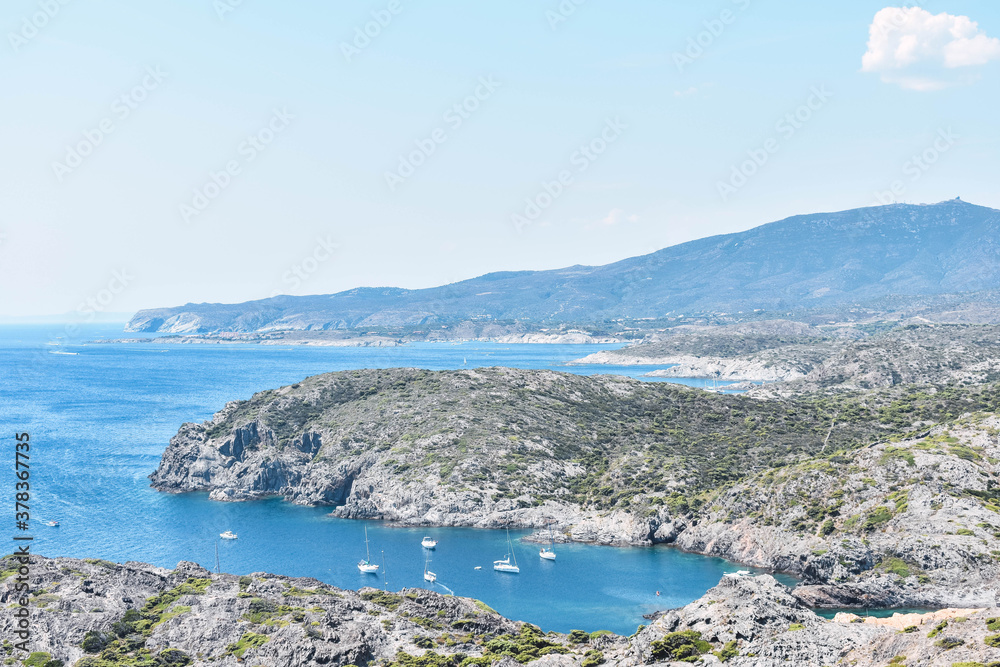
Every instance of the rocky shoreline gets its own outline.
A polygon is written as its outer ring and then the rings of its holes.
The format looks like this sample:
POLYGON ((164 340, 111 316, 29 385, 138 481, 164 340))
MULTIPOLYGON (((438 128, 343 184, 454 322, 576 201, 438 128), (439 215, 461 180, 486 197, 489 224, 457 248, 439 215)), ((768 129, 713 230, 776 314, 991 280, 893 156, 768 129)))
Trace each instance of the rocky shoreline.
POLYGON ((454 338, 429 339, 425 336, 414 335, 394 337, 365 335, 360 333, 350 334, 325 335, 321 332, 288 331, 284 332, 254 332, 199 334, 178 334, 153 337, 103 339, 91 340, 87 344, 248 344, 271 345, 299 345, 329 347, 397 347, 412 342, 434 342, 439 343, 486 342, 502 344, 568 344, 577 345, 616 344, 626 342, 622 336, 598 335, 580 331, 573 331, 554 333, 537 332, 529 333, 513 333, 454 338))
MULTIPOLYGON (((867 620, 842 613, 830 621, 815 615, 770 576, 724 577, 715 588, 685 607, 664 612, 630 637, 583 629, 561 634, 502 617, 480 601, 415 589, 386 591, 370 588, 343 591, 313 579, 284 577, 260 572, 243 575, 213 573, 183 561, 173 571, 135 562, 116 564, 104 560, 32 557, 29 591, 20 593, 14 584, 19 563, 11 556, 0 561, 0 604, 26 609, 31 636, 20 645, 6 640, 1 647, 6 663, 37 667, 184 667, 188 665, 298 667, 302 665, 413 667, 514 667, 522 663, 542 667, 576 667, 704 664, 743 667, 850 664, 859 667, 893 665, 990 665, 1000 660, 1000 608, 951 609, 929 614, 867 620)), ((9 612, 0 616, 0 633, 15 638, 19 619, 9 612)))
MULTIPOLYGON (((801 578, 793 596, 810 607, 985 607, 1000 604, 1000 419, 992 414, 975 415, 908 435, 849 449, 838 449, 830 443, 851 441, 848 426, 832 422, 817 433, 819 455, 762 468, 735 481, 687 495, 667 487, 658 492, 627 484, 601 486, 636 464, 631 453, 595 480, 579 461, 594 456, 585 450, 564 459, 545 454, 529 460, 521 452, 540 451, 525 428, 502 436, 509 423, 529 418, 523 396, 551 395, 557 390, 579 402, 584 391, 599 389, 623 406, 628 391, 668 392, 681 402, 706 401, 706 415, 728 404, 746 428, 745 412, 763 401, 717 396, 691 390, 652 387, 620 378, 583 379, 556 373, 488 369, 464 372, 367 371, 325 375, 228 405, 209 422, 184 425, 169 445, 151 479, 157 490, 174 493, 205 491, 217 501, 244 501, 280 496, 292 503, 330 507, 333 516, 419 526, 515 527, 545 529, 552 524, 560 540, 610 545, 663 544, 801 578), (481 427, 486 440, 476 441, 459 420, 482 420, 496 402, 520 408, 481 427), (585 505, 573 491, 589 478, 594 480, 585 505), (478 391, 486 403, 459 403, 478 391), (601 504, 610 493, 627 501, 601 504), (430 401, 413 405, 412 417, 402 411, 415 400, 430 401)), ((564 409, 535 416, 551 438, 564 409)), ((767 432, 768 442, 777 441, 773 423, 767 432)), ((720 438, 718 419, 709 422, 720 438)))

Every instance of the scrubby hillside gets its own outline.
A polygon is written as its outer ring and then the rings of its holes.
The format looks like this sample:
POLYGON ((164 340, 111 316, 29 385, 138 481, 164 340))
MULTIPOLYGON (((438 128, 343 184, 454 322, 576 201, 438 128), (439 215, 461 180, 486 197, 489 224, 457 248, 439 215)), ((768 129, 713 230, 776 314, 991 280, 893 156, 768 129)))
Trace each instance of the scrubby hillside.
POLYGON ((796 589, 796 596, 814 606, 994 605, 1000 601, 1000 419, 992 414, 970 417, 911 436, 771 470, 737 484, 719 494, 698 516, 698 524, 680 533, 678 544, 691 550, 725 556, 743 562, 800 573, 808 585, 796 589))
POLYGON ((674 333, 656 342, 639 344, 617 350, 603 351, 581 359, 577 363, 636 364, 674 366, 649 373, 661 377, 700 377, 724 380, 758 380, 781 383, 760 393, 767 395, 788 395, 827 390, 854 391, 903 385, 928 384, 984 383, 1000 380, 1000 327, 991 325, 938 325, 910 324, 886 330, 845 327, 816 328, 799 325, 780 334, 757 331, 757 325, 743 325, 674 333))
MULTIPOLYGON (((693 503, 698 495, 775 463, 799 461, 828 447, 842 447, 873 440, 893 427, 859 408, 856 420, 842 415, 833 430, 830 406, 813 403, 767 402, 609 376, 586 377, 554 372, 493 368, 442 372, 401 369, 342 372, 318 376, 229 405, 206 424, 185 424, 170 444, 152 478, 154 487, 166 491, 208 490, 218 500, 240 500, 280 494, 297 503, 335 505, 339 515, 422 523, 494 525, 512 511, 517 522, 542 526, 546 512, 568 519, 585 511, 627 510, 637 517, 655 518, 673 505, 693 503)), ((625 541, 650 539, 648 525, 643 533, 619 537, 625 541)))

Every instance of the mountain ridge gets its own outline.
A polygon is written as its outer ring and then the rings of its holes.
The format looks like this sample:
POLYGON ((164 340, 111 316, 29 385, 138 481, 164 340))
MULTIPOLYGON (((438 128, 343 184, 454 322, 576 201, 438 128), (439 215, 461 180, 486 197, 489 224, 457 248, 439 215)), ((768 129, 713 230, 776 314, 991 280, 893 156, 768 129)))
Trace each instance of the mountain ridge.
POLYGON ((178 307, 141 310, 130 320, 126 331, 200 333, 293 330, 341 330, 415 326, 472 321, 531 322, 537 324, 598 322, 616 319, 655 319, 682 312, 709 313, 744 311, 805 309, 866 303, 886 298, 981 292, 1000 288, 1000 211, 955 200, 926 205, 901 204, 796 216, 735 233, 702 238, 602 266, 574 266, 542 271, 500 271, 438 287, 411 290, 397 287, 360 287, 329 295, 281 296, 235 304, 188 304, 178 307))

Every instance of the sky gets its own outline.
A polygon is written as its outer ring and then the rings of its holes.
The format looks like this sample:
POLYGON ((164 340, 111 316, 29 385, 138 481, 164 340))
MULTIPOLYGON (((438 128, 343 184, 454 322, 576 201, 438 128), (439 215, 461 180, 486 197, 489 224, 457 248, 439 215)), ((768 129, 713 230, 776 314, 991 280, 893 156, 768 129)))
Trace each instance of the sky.
POLYGON ((0 318, 66 314, 82 319, 192 302, 236 302, 284 294, 324 294, 362 286, 429 287, 496 271, 604 264, 701 237, 738 231, 797 214, 842 210, 891 202, 930 203, 956 197, 1000 209, 997 178, 1000 94, 1000 5, 993 0, 931 1, 899 5, 864 0, 818 3, 784 0, 618 0, 422 0, 281 3, 262 0, 4 0, 0 22, 0 318))

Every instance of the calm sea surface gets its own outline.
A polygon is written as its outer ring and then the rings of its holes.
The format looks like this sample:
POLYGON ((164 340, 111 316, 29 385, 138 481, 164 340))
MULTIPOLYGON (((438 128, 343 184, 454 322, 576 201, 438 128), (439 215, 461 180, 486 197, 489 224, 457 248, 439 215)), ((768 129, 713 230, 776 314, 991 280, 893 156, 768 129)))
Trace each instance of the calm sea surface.
POLYGON ((611 346, 585 345, 415 344, 394 348, 349 348, 241 345, 84 345, 83 341, 122 335, 121 326, 93 325, 70 337, 63 326, 0 326, 0 424, 7 442, 2 451, 11 458, 15 431, 31 433, 32 511, 35 552, 48 556, 96 557, 119 562, 134 560, 171 568, 184 559, 214 569, 216 543, 223 571, 242 574, 258 571, 313 577, 343 588, 387 584, 390 589, 422 586, 426 553, 419 544, 425 534, 440 540, 428 567, 439 575, 435 590, 478 598, 509 617, 532 622, 546 630, 605 629, 630 635, 643 620, 641 614, 687 604, 716 584, 723 573, 740 568, 723 560, 682 553, 666 547, 620 548, 557 544, 557 562, 540 560, 537 546, 516 541, 526 533, 511 533, 520 576, 493 572, 491 562, 506 555, 506 537, 502 532, 470 529, 405 529, 367 523, 373 559, 385 563, 385 576, 361 575, 354 564, 365 554, 364 523, 330 518, 325 508, 304 508, 274 500, 246 503, 211 503, 205 494, 167 495, 149 489, 147 475, 154 470, 169 439, 183 422, 206 420, 229 400, 249 398, 255 391, 285 385, 317 373, 358 368, 413 367, 436 369, 489 366, 556 369, 580 374, 611 373, 639 377, 649 367, 565 366, 566 362, 611 346), (217 540, 220 531, 238 532, 237 541, 217 540), (41 523, 51 519, 61 522, 55 529, 41 523))

